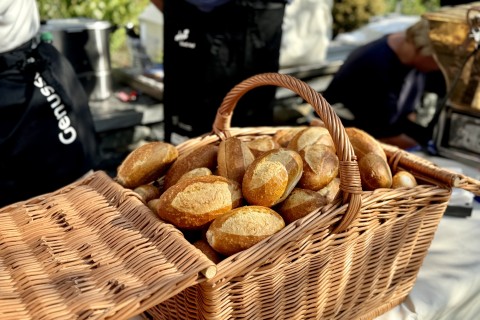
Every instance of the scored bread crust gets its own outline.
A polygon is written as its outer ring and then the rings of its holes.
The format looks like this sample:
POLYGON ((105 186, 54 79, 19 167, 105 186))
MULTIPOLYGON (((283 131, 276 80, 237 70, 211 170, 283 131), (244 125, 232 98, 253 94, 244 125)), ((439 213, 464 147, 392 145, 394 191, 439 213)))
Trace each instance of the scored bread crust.
POLYGON ((220 176, 211 175, 191 178, 179 182, 168 189, 160 196, 160 200, 157 208, 157 213, 160 218, 171 223, 181 229, 192 230, 201 228, 219 216, 228 211, 241 205, 243 199, 240 186, 237 182, 220 176))
POLYGON ((255 158, 252 152, 242 140, 237 137, 231 137, 220 142, 218 150, 218 155, 217 159, 218 165, 218 174, 229 179, 236 181, 241 184, 247 167, 253 162, 255 158))
POLYGON ((260 162, 246 171, 242 186, 242 191, 245 198, 250 205, 260 205, 268 207, 272 206, 278 202, 287 189, 288 181, 288 172, 284 165, 279 163, 264 161, 260 161, 260 162))
POLYGON ((117 182, 126 188, 133 189, 141 185, 149 183, 157 179, 163 174, 165 173, 172 163, 178 159, 178 151, 176 147, 168 143, 157 141, 144 144, 130 152, 117 169, 116 180, 117 182))
POLYGON ((285 227, 285 223, 282 217, 271 208, 260 206, 244 206, 232 210, 224 214, 213 221, 206 232, 207 241, 214 250, 226 256, 228 256, 249 248, 264 239, 276 233, 285 227))
POLYGON ((309 146, 317 144, 325 145, 331 148, 335 153, 335 146, 332 138, 329 132, 325 127, 316 126, 312 126, 306 128, 295 134, 289 143, 287 148, 294 150, 298 152, 309 146))
POLYGON ((337 155, 333 152, 331 148, 325 145, 318 144, 314 145, 308 146, 299 152, 299 153, 303 160, 303 174, 298 184, 302 188, 318 191, 324 187, 336 177, 338 176, 339 168, 339 160, 337 155))
POLYGON ((200 176, 206 176, 211 175, 213 174, 211 170, 209 168, 205 167, 200 167, 191 170, 182 175, 177 182, 187 179, 188 179, 200 176))
POLYGON ((303 162, 301 157, 296 151, 284 148, 280 148, 267 151, 253 161, 251 165, 247 168, 242 184, 242 190, 244 197, 250 205, 258 205, 270 207, 284 200, 293 189, 300 179, 303 172, 303 162))
POLYGON ((288 145, 294 136, 299 132, 308 127, 306 126, 301 126, 297 127, 292 127, 278 130, 273 136, 272 139, 278 143, 280 147, 288 147, 288 145))
POLYGON ((327 197, 322 195, 318 192, 306 189, 299 188, 295 188, 286 199, 275 208, 278 213, 282 216, 287 224, 296 221, 296 220, 305 216, 309 213, 329 203, 327 197))
POLYGON ((274 140, 272 136, 262 136, 264 137, 256 138, 246 142, 247 147, 249 148, 254 156, 254 157, 258 157, 259 156, 265 152, 273 149, 277 149, 281 147, 279 143, 278 142, 274 140))
POLYGON ((215 170, 217 163, 218 145, 208 144, 207 145, 203 145, 189 153, 179 156, 177 160, 172 164, 166 173, 164 179, 163 189, 166 190, 176 183, 177 183, 181 176, 190 171, 197 168, 204 167, 208 168, 213 171, 215 170))

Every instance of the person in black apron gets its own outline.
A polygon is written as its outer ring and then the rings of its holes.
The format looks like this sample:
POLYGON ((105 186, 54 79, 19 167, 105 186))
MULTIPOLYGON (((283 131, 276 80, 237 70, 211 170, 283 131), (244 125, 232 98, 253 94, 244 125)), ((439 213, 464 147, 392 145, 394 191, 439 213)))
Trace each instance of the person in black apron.
MULTIPOLYGON (((69 62, 53 45, 44 42, 36 43, 37 36, 32 38, 10 50, 0 53, 0 207, 35 196, 56 190, 76 180, 93 169, 97 160, 97 140, 86 94, 69 62)), ((0 34, 4 29, 5 25, 0 25, 0 34)), ((4 17, 4 21, 14 21, 4 17)))
MULTIPOLYGON (((225 96, 236 84, 253 75, 266 72, 278 72, 283 20, 286 0, 221 0, 217 1, 173 0, 164 1, 162 8, 158 0, 153 2, 164 12, 164 90, 165 140, 170 142, 170 135, 174 133, 184 137, 195 137, 211 131, 216 112, 225 96)), ((235 109, 232 119, 232 126, 248 127, 255 126, 273 125, 273 105, 276 89, 272 85, 251 90, 241 98, 235 109)))

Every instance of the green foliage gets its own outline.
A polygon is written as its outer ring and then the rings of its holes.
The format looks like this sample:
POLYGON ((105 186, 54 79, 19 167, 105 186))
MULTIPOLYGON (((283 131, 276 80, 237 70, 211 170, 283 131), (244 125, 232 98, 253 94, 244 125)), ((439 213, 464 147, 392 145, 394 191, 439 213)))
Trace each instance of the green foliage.
POLYGON ((124 64, 126 49, 126 36, 123 28, 129 21, 138 24, 138 16, 150 2, 150 0, 37 0, 41 19, 43 20, 82 17, 108 21, 117 29, 112 33, 110 46, 112 55, 112 64, 124 64))
POLYGON ((387 9, 387 5, 385 0, 336 0, 332 9, 333 21, 333 31, 334 35, 339 33, 351 31, 364 25, 367 24, 370 18, 376 15, 380 15, 386 13, 387 9))
POLYGON ((37 0, 39 7, 40 15, 42 19, 81 17, 85 17, 109 21, 115 24, 124 24, 133 19, 133 21, 149 2, 149 0, 78 0, 37 0))
POLYGON ((386 0, 387 6, 387 12, 395 12, 407 15, 420 15, 426 12, 430 11, 434 11, 440 7, 440 0, 404 0, 400 1, 392 0, 386 0))
POLYGON ((420 15, 426 12, 436 10, 440 5, 440 0, 375 0, 335 0, 332 11, 333 19, 333 31, 334 35, 344 32, 348 32, 358 28, 368 23, 371 18, 377 15, 381 15, 394 12, 409 15, 420 15))

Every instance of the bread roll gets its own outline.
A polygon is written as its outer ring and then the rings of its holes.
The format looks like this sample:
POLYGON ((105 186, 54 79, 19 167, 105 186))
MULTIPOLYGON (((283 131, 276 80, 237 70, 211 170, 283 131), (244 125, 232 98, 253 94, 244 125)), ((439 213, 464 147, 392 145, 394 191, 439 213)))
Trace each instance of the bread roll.
POLYGON ((332 181, 323 188, 317 191, 322 196, 326 197, 328 203, 332 202, 339 191, 340 189, 340 178, 336 177, 337 178, 332 179, 332 181))
POLYGON ((154 199, 159 198, 160 194, 161 194, 160 189, 157 185, 156 185, 152 183, 143 185, 140 186, 135 188, 133 191, 140 195, 140 196, 144 203, 148 203, 150 200, 154 199))
POLYGON ((316 126, 312 126, 304 129, 295 134, 288 145, 288 148, 294 150, 298 152, 310 145, 319 144, 325 145, 331 148, 335 153, 335 148, 333 140, 330 135, 329 131, 324 127, 316 126))
POLYGON ((211 247, 216 251, 224 255, 228 256, 249 248, 264 239, 276 233, 285 227, 285 223, 282 217, 276 212, 270 208, 259 206, 244 206, 232 210, 224 214, 213 221, 209 227, 206 234, 207 240, 211 247))
POLYGON ((308 127, 304 126, 301 126, 299 127, 294 127, 282 129, 278 130, 273 136, 273 140, 279 144, 283 148, 287 147, 293 137, 299 132, 308 127))
POLYGON ((317 192, 310 190, 299 188, 295 188, 286 199, 275 208, 279 214, 283 217, 286 223, 288 224, 296 220, 305 216, 311 212, 327 204, 328 202, 327 198, 323 196, 317 192))
POLYGON ((196 168, 189 171, 182 175, 179 179, 177 183, 180 181, 196 177, 202 176, 206 176, 211 175, 213 174, 211 170, 209 168, 203 167, 199 167, 201 168, 196 168))
POLYGON ((153 211, 156 215, 158 208, 158 207, 160 203, 160 199, 158 198, 154 199, 151 199, 151 200, 147 202, 147 206, 151 209, 152 213, 153 211))
POLYGON ((218 163, 218 174, 224 177, 235 181, 241 184, 247 167, 252 163, 255 158, 251 151, 243 141, 236 137, 230 137, 225 140, 221 141, 219 145, 217 161, 218 163))
POLYGON ((395 173, 392 179, 392 188, 398 188, 403 187, 412 188, 418 185, 416 179, 410 172, 402 170, 395 173))
POLYGON ((274 140, 272 136, 262 136, 264 137, 256 138, 254 139, 246 142, 247 147, 251 150, 252 154, 256 157, 267 151, 280 148, 280 146, 278 142, 274 140))
POLYGON ((390 188, 392 184, 392 176, 390 168, 386 160, 376 153, 370 152, 365 155, 360 159, 358 163, 360 174, 362 186, 364 190, 374 190, 378 188, 390 188))
POLYGON ((208 168, 213 171, 217 167, 217 163, 218 145, 208 144, 199 147, 189 153, 180 155, 176 161, 172 164, 165 175, 163 188, 166 190, 176 183, 177 183, 181 176, 190 171, 197 168, 204 167, 208 168))
POLYGON ((147 184, 157 179, 164 174, 167 170, 178 157, 178 150, 171 144, 159 141, 146 143, 130 152, 117 169, 117 172, 115 180, 124 187, 132 189, 144 184, 147 184))
POLYGON ((211 175, 198 177, 184 180, 179 182, 168 189, 160 196, 160 202, 157 208, 157 213, 161 219, 171 223, 181 229, 199 229, 219 216, 228 211, 239 206, 242 202, 242 195, 240 185, 236 182, 220 176, 211 175))
POLYGON ((196 241, 191 244, 204 253, 211 261, 217 264, 223 260, 222 256, 210 246, 206 239, 200 239, 196 241))
POLYGON ((315 191, 322 189, 336 177, 338 176, 339 168, 339 160, 336 154, 332 151, 331 147, 320 144, 315 144, 304 148, 299 153, 303 161, 303 174, 298 183, 299 187, 315 191))
POLYGON ((300 179, 303 171, 303 164, 302 159, 299 154, 295 151, 283 148, 268 151, 259 156, 246 170, 242 185, 242 190, 244 197, 249 204, 270 207, 284 200, 293 189, 300 179))
POLYGON ((164 220, 160 219, 157 213, 158 207, 160 204, 160 199, 158 198, 150 200, 147 204, 147 206, 150 210, 151 215, 155 217, 155 218, 160 220, 162 221, 164 220))
POLYGON ((382 157, 387 162, 387 158, 385 152, 382 147, 378 140, 366 132, 360 129, 353 127, 347 127, 345 129, 350 142, 353 148, 358 162, 365 155, 372 152, 382 157))

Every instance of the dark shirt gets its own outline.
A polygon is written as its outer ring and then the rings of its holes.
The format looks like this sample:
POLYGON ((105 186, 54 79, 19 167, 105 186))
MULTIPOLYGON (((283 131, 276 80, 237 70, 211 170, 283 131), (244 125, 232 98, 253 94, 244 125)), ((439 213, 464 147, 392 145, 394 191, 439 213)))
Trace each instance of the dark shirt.
POLYGON ((398 106, 399 97, 406 77, 412 69, 401 62, 387 43, 387 35, 354 50, 349 56, 336 74, 326 90, 322 93, 326 100, 331 104, 341 103, 346 108, 352 112, 355 118, 352 122, 344 120, 345 125, 359 127, 378 137, 397 134, 397 129, 393 125, 401 118, 412 111, 414 107, 413 101, 409 100, 407 105, 398 106))

